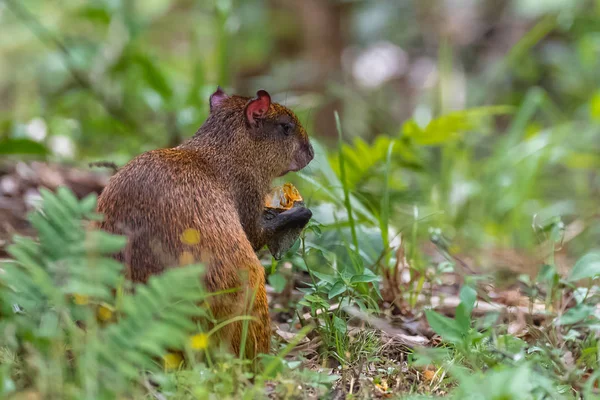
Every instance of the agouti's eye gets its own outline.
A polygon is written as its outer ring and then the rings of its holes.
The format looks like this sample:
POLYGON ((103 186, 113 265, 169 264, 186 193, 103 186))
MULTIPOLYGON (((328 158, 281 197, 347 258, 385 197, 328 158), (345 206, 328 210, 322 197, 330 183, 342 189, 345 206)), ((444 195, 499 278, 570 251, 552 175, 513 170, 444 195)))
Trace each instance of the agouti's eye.
POLYGON ((293 131, 293 125, 290 123, 281 123, 280 126, 284 134, 287 135, 291 134, 293 131))

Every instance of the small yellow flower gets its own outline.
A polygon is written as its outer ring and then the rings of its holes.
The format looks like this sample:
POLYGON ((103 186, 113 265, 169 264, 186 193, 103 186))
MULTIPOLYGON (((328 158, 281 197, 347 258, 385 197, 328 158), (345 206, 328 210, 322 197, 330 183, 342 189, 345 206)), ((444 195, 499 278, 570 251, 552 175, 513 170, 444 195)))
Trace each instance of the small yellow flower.
POLYGON ((200 234, 198 230, 192 228, 188 228, 183 232, 181 236, 181 240, 184 244, 191 245, 195 245, 199 243, 200 241, 200 234))
POLYGON ((170 370, 177 369, 180 365, 182 361, 182 358, 180 354, 174 353, 168 353, 163 357, 164 363, 164 367, 166 370, 170 370))
POLYGON ((204 333, 200 333, 190 337, 190 345, 192 349, 197 350, 202 350, 207 348, 209 339, 208 335, 204 333))
POLYGON ((182 265, 186 265, 193 264, 195 260, 194 256, 191 252, 187 251, 184 251, 180 254, 179 259, 179 264, 182 265))
POLYGON ((88 296, 84 295, 74 294, 74 302, 79 305, 86 305, 89 303, 89 299, 88 296))
POLYGON ((109 321, 112 317, 112 311, 108 308, 102 305, 100 305, 97 311, 98 318, 102 321, 107 322, 105 321, 109 321))

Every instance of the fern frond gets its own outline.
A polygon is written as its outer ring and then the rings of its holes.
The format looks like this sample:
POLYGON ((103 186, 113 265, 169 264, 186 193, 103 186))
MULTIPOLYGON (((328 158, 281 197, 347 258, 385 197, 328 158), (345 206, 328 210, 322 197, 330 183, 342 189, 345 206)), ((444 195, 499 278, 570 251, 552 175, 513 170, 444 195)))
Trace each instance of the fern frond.
MULTIPOLYGON (((0 266, 0 288, 1 314, 10 316, 2 320, 2 325, 11 327, 27 345, 27 351, 36 353, 38 373, 36 386, 49 396, 60 397, 65 386, 76 393, 75 398, 98 398, 128 392, 131 380, 139 379, 143 370, 156 370, 160 367, 155 361, 170 349, 182 348, 195 326, 194 319, 204 315, 205 311, 197 305, 206 297, 201 284, 202 266, 190 266, 171 269, 150 279, 147 285, 139 285, 122 297, 116 323, 100 326, 96 320, 96 307, 101 304, 107 304, 114 309, 113 293, 118 287, 123 277, 123 265, 111 257, 127 243, 125 238, 88 228, 88 222, 99 217, 94 211, 96 203, 94 195, 80 201, 67 189, 61 188, 55 194, 42 190, 42 207, 28 217, 37 234, 37 239, 15 237, 8 251, 12 258, 0 266), (76 328, 75 320, 82 320, 86 327, 85 332, 76 328), (24 311, 15 314, 16 308, 24 311)), ((0 337, 0 345, 13 348, 19 345, 0 337)))

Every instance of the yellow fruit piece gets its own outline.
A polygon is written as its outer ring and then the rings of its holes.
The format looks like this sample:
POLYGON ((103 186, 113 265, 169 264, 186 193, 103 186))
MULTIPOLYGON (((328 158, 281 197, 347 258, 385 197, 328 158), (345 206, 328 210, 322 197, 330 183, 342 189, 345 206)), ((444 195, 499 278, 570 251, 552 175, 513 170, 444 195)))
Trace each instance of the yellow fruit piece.
POLYGON ((295 202, 304 200, 303 199, 298 190, 290 183, 287 183, 283 185, 275 188, 266 196, 265 202, 265 206, 269 208, 284 209, 291 209, 295 202))
POLYGON ((181 240, 184 244, 191 245, 195 245, 199 243, 200 241, 200 234, 198 230, 192 228, 188 228, 183 232, 181 236, 181 240))
POLYGON ((104 322, 109 321, 112 317, 112 311, 108 308, 104 306, 100 305, 97 311, 97 315, 100 320, 104 322))
POLYGON ((434 378, 436 374, 434 370, 428 368, 424 371, 423 372, 423 376, 426 381, 431 382, 434 378))
POLYGON ((182 361, 182 358, 180 354, 172 353, 167 353, 163 358, 164 363, 164 367, 166 370, 170 370, 177 369, 180 365, 182 361))
POLYGON ((74 302, 79 305, 84 305, 88 304, 89 300, 88 296, 84 295, 74 294, 74 302))
POLYGON ((207 348, 208 346, 208 335, 204 333, 200 333, 190 337, 190 347, 195 350, 202 350, 207 348))

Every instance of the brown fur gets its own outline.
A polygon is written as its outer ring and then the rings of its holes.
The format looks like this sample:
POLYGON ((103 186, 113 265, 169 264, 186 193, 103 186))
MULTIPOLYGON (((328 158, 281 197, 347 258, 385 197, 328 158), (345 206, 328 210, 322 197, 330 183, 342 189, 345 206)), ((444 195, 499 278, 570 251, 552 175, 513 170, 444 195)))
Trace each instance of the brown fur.
MULTIPOLYGON (((112 178, 99 198, 98 209, 105 217, 100 227, 110 232, 127 235, 129 239, 126 249, 115 257, 127 265, 127 277, 136 282, 146 282, 151 275, 161 273, 165 268, 176 266, 189 261, 192 255, 194 260, 206 263, 207 269, 204 282, 208 290, 213 291, 241 288, 233 294, 213 296, 211 302, 212 315, 222 320, 241 314, 250 314, 259 320, 249 324, 246 356, 253 358, 257 353, 269 353, 271 329, 265 287, 264 270, 254 251, 264 246, 268 238, 261 224, 263 202, 273 179, 286 173, 291 165, 303 167, 313 158, 313 152, 306 133, 293 113, 279 104, 271 103, 267 113, 254 124, 248 121, 244 110, 253 99, 231 95, 212 108, 209 117, 192 138, 175 148, 156 150, 141 154, 119 170, 112 178), (191 227, 200 233, 200 242, 196 245, 184 244, 181 239, 182 233, 191 227), (282 121, 294 123, 294 134, 282 135, 280 125, 282 121)), ((243 323, 234 323, 221 330, 220 338, 229 344, 235 353, 239 355, 243 323)))

